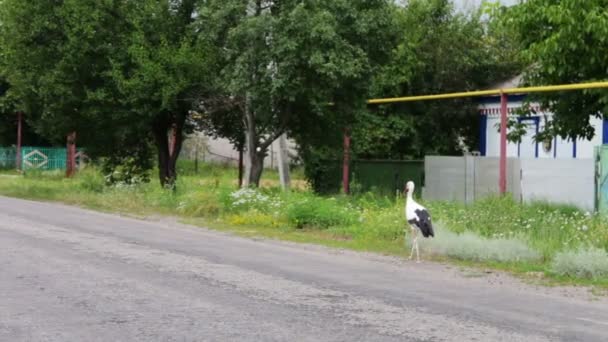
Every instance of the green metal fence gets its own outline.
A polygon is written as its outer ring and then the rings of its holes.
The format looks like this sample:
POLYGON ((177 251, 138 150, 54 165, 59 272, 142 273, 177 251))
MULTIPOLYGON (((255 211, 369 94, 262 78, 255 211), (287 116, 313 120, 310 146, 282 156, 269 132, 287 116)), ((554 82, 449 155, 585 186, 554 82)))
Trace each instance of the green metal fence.
POLYGON ((424 182, 424 161, 406 161, 384 160, 356 160, 352 162, 351 171, 351 183, 360 187, 362 191, 371 191, 382 195, 393 196, 398 192, 402 192, 407 181, 414 181, 416 184, 416 192, 419 196, 424 182))
MULTIPOLYGON (((66 166, 67 152, 66 148, 32 147, 23 147, 21 152, 22 170, 33 170, 35 169, 48 171, 51 170, 65 170, 66 166)), ((0 169, 16 169, 16 148, 0 148, 0 169)), ((81 162, 83 158, 87 158, 82 149, 77 149, 77 163, 81 162)))
POLYGON ((29 170, 33 169, 44 170, 64 170, 66 167, 66 163, 67 155, 66 148, 28 147, 22 147, 22 166, 23 170, 29 170))
POLYGON ((0 148, 0 169, 15 169, 16 167, 16 149, 14 148, 0 148))

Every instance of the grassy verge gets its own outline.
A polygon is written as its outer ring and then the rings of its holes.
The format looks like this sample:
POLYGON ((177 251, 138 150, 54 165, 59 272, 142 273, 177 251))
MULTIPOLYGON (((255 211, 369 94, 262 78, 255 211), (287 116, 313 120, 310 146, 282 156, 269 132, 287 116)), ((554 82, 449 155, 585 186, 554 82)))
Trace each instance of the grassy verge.
MULTIPOLYGON (((62 202, 98 210, 146 216, 158 214, 176 216, 186 222, 252 237, 257 236, 400 256, 407 256, 409 242, 404 234, 403 200, 380 197, 370 193, 349 197, 319 197, 309 192, 303 181, 296 181, 297 189, 287 193, 278 190, 278 176, 272 172, 268 173, 261 190, 236 190, 236 169, 201 164, 197 174, 190 164, 182 164, 177 193, 162 190, 156 182, 135 186, 105 187, 103 176, 94 169, 88 169, 73 179, 64 179, 62 173, 29 173, 23 176, 0 173, 0 194, 14 197, 62 202)), ((421 247, 424 257, 442 261, 449 260, 463 265, 505 270, 550 284, 579 284, 608 288, 608 220, 570 207, 539 203, 520 205, 506 198, 490 198, 467 207, 453 203, 431 202, 425 203, 433 213, 438 231, 436 239, 424 241, 421 247)))

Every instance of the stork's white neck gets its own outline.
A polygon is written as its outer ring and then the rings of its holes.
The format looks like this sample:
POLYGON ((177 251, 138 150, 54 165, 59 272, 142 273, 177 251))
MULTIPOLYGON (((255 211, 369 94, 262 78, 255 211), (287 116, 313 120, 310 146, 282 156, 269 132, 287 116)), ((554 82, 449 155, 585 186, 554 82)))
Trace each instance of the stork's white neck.
POLYGON ((408 191, 406 197, 407 200, 413 200, 413 196, 412 192, 414 191, 408 191))

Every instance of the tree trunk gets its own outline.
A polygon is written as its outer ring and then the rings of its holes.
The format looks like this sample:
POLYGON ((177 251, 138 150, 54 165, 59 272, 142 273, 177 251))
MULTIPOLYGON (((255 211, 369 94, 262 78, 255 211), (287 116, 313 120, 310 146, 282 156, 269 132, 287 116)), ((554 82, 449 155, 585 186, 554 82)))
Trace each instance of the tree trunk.
POLYGON ((168 169, 169 151, 169 146, 167 136, 167 126, 166 122, 157 122, 154 126, 154 136, 157 148, 158 158, 159 180, 162 187, 165 188, 167 184, 169 177, 168 169))
POLYGON ((158 154, 158 160, 159 178, 161 187, 176 191, 177 169, 176 171, 177 160, 183 144, 183 130, 185 119, 185 115, 179 115, 177 120, 159 120, 154 126, 154 133, 158 154))
POLYGON ((258 151, 257 137, 255 134, 255 130, 251 130, 247 128, 246 136, 247 148, 245 152, 245 173, 243 183, 243 187, 259 187, 261 178, 264 168, 265 151, 258 151))
POLYGON ((258 137, 256 131, 255 120, 253 111, 251 109, 249 95, 246 95, 245 116, 245 125, 246 165, 243 187, 259 187, 261 177, 263 170, 264 151, 257 151, 258 147, 258 137))
POLYGON ((263 153, 254 153, 251 160, 250 171, 248 181, 250 187, 259 187, 261 178, 264 168, 264 157, 265 157, 263 153))

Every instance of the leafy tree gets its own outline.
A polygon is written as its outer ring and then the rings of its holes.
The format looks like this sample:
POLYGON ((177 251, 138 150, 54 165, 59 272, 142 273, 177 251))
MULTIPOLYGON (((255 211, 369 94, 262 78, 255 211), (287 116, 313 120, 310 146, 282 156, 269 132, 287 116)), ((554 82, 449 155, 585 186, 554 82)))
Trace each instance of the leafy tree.
POLYGON ((125 63, 115 63, 113 75, 118 85, 128 120, 137 120, 143 127, 135 131, 142 141, 146 139, 146 132, 151 132, 157 149, 159 176, 162 186, 173 188, 177 177, 176 163, 181 149, 185 134, 192 129, 191 114, 199 95, 208 88, 210 69, 212 57, 208 52, 205 38, 197 35, 193 22, 197 12, 198 1, 194 0, 170 1, 164 0, 143 0, 134 5, 134 14, 127 19, 131 30, 126 49, 128 57, 125 63))
POLYGON ((163 186, 173 187, 176 179, 176 160, 181 148, 184 131, 188 130, 188 118, 194 100, 205 83, 206 61, 201 42, 192 25, 198 4, 197 0, 148 0, 136 1, 108 0, 67 0, 61 1, 43 0, 32 2, 6 0, 0 3, 0 37, 4 50, 1 63, 14 93, 28 114, 37 132, 57 143, 62 143, 69 132, 78 131, 79 144, 86 146, 93 155, 107 156, 108 166, 125 163, 127 168, 134 170, 146 170, 150 168, 150 140, 154 141, 157 149, 160 181, 163 186))
POLYGON ((319 120, 329 120, 337 124, 331 130, 340 131, 359 108, 363 108, 368 86, 373 64, 386 54, 390 46, 384 43, 391 31, 390 0, 343 0, 327 1, 315 0, 303 2, 294 0, 274 1, 231 0, 227 1, 215 1, 201 17, 202 23, 210 23, 213 40, 225 52, 221 74, 221 87, 226 95, 232 98, 240 109, 240 116, 245 129, 245 142, 249 164, 245 184, 258 185, 263 168, 263 160, 271 143, 282 134, 287 132, 298 140, 301 146, 306 145, 317 130, 319 120), (220 21, 228 26, 212 25, 220 21))
POLYGON ((0 147, 15 144, 16 138, 14 132, 16 129, 15 120, 16 118, 14 106, 13 106, 8 94, 9 84, 0 79, 0 147))
POLYGON ((38 133, 56 143, 64 143, 66 135, 73 131, 79 132, 79 141, 87 146, 105 138, 100 134, 99 126, 104 127, 102 120, 112 116, 116 108, 116 94, 110 74, 112 59, 123 53, 119 43, 126 30, 122 18, 126 12, 127 2, 121 1, 66 0, 60 2, 48 0, 32 1, 5 0, 0 3, 0 38, 3 48, 1 64, 6 78, 20 106, 28 115, 29 121, 38 133))
MULTIPOLYGON (((608 1, 604 0, 527 0, 515 6, 510 16, 510 23, 523 47, 525 61, 529 67, 525 74, 525 83, 531 85, 564 84, 605 80, 608 67, 608 56, 604 53, 608 47, 608 1)), ((591 115, 602 117, 608 109, 608 92, 604 90, 586 90, 581 92, 563 92, 534 95, 530 100, 537 100, 546 108, 555 114, 552 124, 548 126, 545 135, 560 135, 564 137, 589 139, 594 136, 595 132, 589 121, 591 115)))
MULTIPOLYGON (((383 97, 448 93, 483 89, 518 73, 521 69, 521 61, 517 57, 517 46, 509 36, 503 23, 504 9, 496 6, 487 6, 470 13, 455 13, 452 3, 447 0, 422 1, 412 0, 404 7, 396 7, 395 14, 400 30, 408 33, 402 36, 393 52, 392 60, 384 66, 375 79, 372 97, 383 97)), ((460 142, 471 148, 476 147, 478 136, 478 115, 473 99, 395 104, 388 106, 372 107, 357 118, 353 134, 355 151, 361 158, 392 158, 397 159, 420 158, 429 153, 446 154, 458 154, 462 152, 460 142)))

